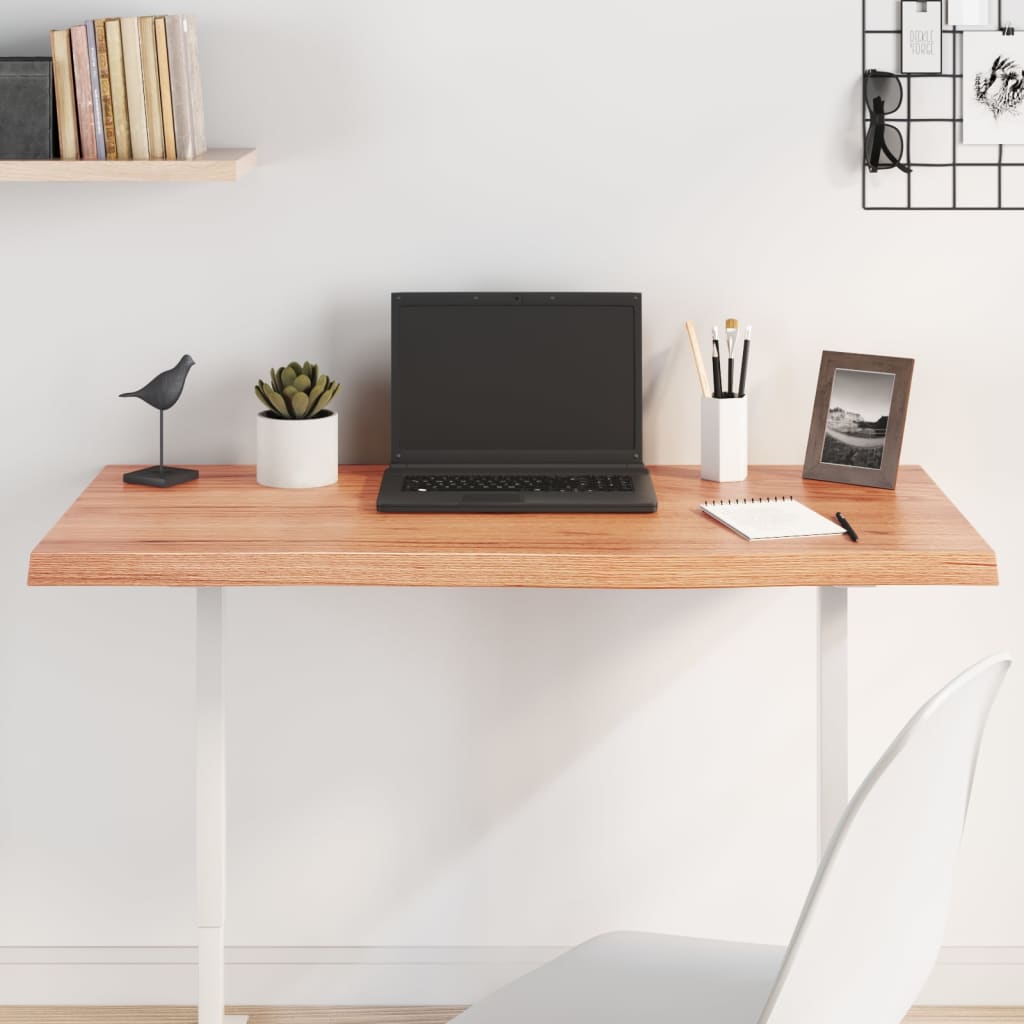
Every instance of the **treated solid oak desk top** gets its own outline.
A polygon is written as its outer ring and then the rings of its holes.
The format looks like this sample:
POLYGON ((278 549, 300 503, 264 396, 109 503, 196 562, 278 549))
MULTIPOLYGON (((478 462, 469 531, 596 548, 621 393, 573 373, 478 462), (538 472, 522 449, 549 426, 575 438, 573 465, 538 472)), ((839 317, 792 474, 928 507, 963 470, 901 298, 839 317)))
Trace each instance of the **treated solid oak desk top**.
POLYGON ((895 492, 802 480, 800 467, 751 467, 749 479, 736 485, 701 481, 697 467, 652 467, 660 507, 656 514, 380 514, 374 508, 383 466, 344 466, 337 486, 298 491, 259 487, 251 466, 203 466, 198 481, 164 491, 122 483, 124 467, 111 465, 100 473, 31 554, 28 583, 43 586, 292 586, 323 585, 575 587, 584 588, 677 588, 912 585, 993 585, 999 582, 994 552, 920 467, 903 467, 895 492), (862 538, 856 545, 844 536, 748 542, 703 514, 697 506, 706 499, 790 494, 828 517, 843 510, 862 538))

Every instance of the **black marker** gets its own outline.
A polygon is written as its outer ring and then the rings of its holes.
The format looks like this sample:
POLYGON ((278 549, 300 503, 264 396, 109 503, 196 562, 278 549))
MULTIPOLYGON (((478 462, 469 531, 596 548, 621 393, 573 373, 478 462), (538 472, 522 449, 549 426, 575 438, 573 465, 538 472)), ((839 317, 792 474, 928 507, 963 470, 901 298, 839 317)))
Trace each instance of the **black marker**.
POLYGON ((713 330, 712 353, 713 377, 714 391, 713 398, 720 399, 725 397, 722 387, 721 367, 718 329, 716 325, 713 330))
POLYGON ((746 383, 752 327, 748 325, 743 347, 739 385, 738 397, 745 397, 746 393, 746 383))
POLYGON ((841 512, 836 512, 836 519, 848 535, 852 541, 856 542, 860 539, 849 522, 841 512))

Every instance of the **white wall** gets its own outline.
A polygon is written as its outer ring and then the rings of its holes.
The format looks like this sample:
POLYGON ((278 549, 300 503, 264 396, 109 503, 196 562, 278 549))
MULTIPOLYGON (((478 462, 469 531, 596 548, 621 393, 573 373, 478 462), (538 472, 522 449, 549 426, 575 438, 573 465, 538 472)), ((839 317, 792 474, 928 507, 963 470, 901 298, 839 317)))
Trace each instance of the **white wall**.
MULTIPOLYGON (((386 459, 389 293, 394 289, 637 289, 644 293, 648 462, 697 461, 697 392, 688 362, 673 355, 686 317, 706 327, 733 314, 756 324, 758 347, 752 370, 752 462, 801 462, 821 349, 913 355, 917 361, 904 461, 923 463, 1000 553, 1000 590, 869 590, 852 595, 852 774, 857 780, 915 706, 966 663, 1017 642, 1024 560, 1017 505, 1024 496, 1019 448, 1020 294, 1015 214, 866 214, 859 209, 859 5, 670 2, 303 0, 285 6, 211 0, 198 3, 211 143, 259 146, 261 167, 234 186, 2 186, 0 200, 4 364, 0 707, 0 946, 186 945, 193 942, 191 594, 27 590, 27 553, 102 464, 150 460, 156 424, 147 407, 113 398, 189 351, 198 363, 168 426, 169 453, 181 463, 254 460, 254 381, 272 363, 314 357, 340 378, 344 459, 386 459)), ((615 593, 247 590, 228 594, 230 946, 561 946, 615 926, 785 942, 812 870, 814 841, 813 598, 810 592, 615 593)), ((1019 815, 1024 691, 1016 678, 1000 700, 983 757, 947 941, 954 946, 1024 946, 1024 826, 1019 815)), ((46 52, 46 29, 102 12, 56 0, 0 11, 3 52, 46 52)))

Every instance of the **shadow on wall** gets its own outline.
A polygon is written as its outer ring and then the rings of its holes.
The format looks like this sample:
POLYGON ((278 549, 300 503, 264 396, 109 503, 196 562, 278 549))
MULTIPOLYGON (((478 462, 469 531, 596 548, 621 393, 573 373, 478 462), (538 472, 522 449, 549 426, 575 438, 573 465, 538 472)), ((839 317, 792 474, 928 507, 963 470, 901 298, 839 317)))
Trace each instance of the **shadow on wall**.
POLYGON ((827 166, 829 177, 833 184, 846 186, 850 184, 852 175, 858 174, 863 162, 864 138, 866 132, 863 87, 862 80, 858 77, 853 81, 846 97, 846 115, 835 118, 834 154, 827 166))
POLYGON ((343 464, 380 464, 389 462, 390 414, 390 377, 387 368, 375 366, 358 367, 348 380, 348 400, 338 408, 341 433, 341 460, 343 464))
MULTIPOLYGON (((616 594, 592 591, 360 591, 357 609, 343 594, 297 592, 285 608, 262 592, 247 591, 239 621, 284 635, 328 633, 340 619, 357 642, 347 645, 343 680, 293 675, 284 701, 279 680, 289 675, 287 651, 263 650, 251 657, 242 645, 228 643, 233 660, 228 679, 245 679, 245 699, 236 702, 234 771, 248 779, 239 799, 258 799, 258 804, 235 807, 236 820, 248 820, 260 835, 272 836, 277 865, 306 863, 308 877, 318 879, 315 900, 299 883, 287 893, 290 907, 309 906, 307 926, 317 941, 375 942, 465 858, 642 709, 687 676, 687 685, 719 694, 705 706, 713 720, 735 714, 732 684, 706 662, 714 648, 696 642, 745 600, 734 592, 616 594), (323 907, 345 907, 343 932, 324 936, 317 918, 323 907), (308 781, 301 794, 281 780, 296 774, 308 781), (337 891, 324 891, 327 878, 337 879, 337 891), (599 639, 628 635, 629 644, 599 639), (395 624, 404 624, 397 644, 395 624)), ((691 768, 705 781, 688 798, 699 821, 702 807, 730 801, 729 776, 695 746, 691 768)), ((270 899, 248 929, 252 941, 275 941, 274 901, 270 899)), ((240 843, 240 875, 262 876, 260 843, 240 843)), ((735 746, 723 742, 720 758, 736 758, 735 746)), ((674 815, 681 795, 666 792, 674 815)), ((758 619, 757 601, 745 609, 758 619)))
POLYGON ((379 305, 368 304, 336 310, 330 315, 326 329, 328 355, 322 363, 335 368, 335 375, 343 384, 333 406, 338 414, 340 427, 340 456, 342 464, 379 464, 389 462, 390 428, 390 342, 386 327, 382 332, 382 324, 389 324, 390 309, 389 296, 384 295, 379 305))

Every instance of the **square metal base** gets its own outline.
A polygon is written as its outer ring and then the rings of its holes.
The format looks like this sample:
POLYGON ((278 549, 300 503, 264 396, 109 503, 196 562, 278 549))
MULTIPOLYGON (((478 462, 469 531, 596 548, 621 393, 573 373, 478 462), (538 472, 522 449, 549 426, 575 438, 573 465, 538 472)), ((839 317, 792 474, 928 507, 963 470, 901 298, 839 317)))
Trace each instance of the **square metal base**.
POLYGON ((192 481, 199 477, 199 470, 185 468, 152 466, 147 468, 125 473, 123 479, 125 483, 165 488, 192 481))

